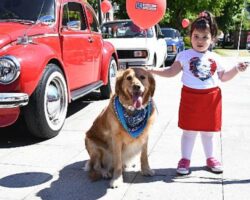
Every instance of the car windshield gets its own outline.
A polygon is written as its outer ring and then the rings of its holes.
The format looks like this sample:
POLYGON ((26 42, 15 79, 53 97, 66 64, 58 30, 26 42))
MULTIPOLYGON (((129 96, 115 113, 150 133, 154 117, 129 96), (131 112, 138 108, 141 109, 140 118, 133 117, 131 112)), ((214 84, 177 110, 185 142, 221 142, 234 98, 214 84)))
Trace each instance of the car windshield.
POLYGON ((161 29, 162 33, 163 33, 164 37, 169 38, 175 38, 175 31, 170 29, 161 29))
POLYGON ((152 28, 145 30, 144 30, 140 28, 131 21, 120 21, 122 22, 107 23, 102 25, 102 28, 101 28, 104 38, 129 38, 138 37, 143 38, 147 37, 148 38, 152 38, 153 36, 153 32, 152 28))
POLYGON ((12 21, 16 22, 27 21, 35 22, 42 17, 47 16, 51 16, 51 19, 55 19, 55 4, 54 0, 1 0, 0 3, 0 21, 12 21))

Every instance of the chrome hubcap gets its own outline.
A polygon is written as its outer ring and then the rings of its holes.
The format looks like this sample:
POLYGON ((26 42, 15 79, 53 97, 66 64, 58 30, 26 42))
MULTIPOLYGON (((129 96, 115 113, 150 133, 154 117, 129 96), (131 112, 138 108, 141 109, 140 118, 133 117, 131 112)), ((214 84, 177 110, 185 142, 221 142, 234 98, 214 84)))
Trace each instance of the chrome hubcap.
POLYGON ((58 114, 60 110, 60 96, 59 92, 55 86, 51 84, 52 85, 49 85, 47 96, 47 100, 48 104, 47 102, 48 107, 47 109, 48 111, 48 115, 50 116, 50 120, 51 119, 55 118, 58 114))
POLYGON ((115 61, 116 60, 112 60, 110 64, 110 69, 109 76, 111 91, 113 94, 115 90, 116 77, 117 71, 117 65, 115 61))
POLYGON ((56 72, 56 73, 52 74, 52 75, 49 80, 46 88, 45 103, 45 113, 47 121, 49 125, 53 130, 57 130, 60 129, 63 124, 66 117, 67 108, 67 104, 68 102, 67 97, 66 84, 62 75, 61 74, 56 72))

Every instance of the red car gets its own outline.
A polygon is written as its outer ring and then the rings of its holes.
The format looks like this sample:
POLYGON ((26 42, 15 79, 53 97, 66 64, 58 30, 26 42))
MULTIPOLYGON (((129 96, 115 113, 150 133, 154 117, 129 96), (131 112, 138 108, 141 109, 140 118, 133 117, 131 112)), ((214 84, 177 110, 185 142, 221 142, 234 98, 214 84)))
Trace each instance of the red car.
POLYGON ((90 5, 81 0, 0 0, 0 127, 8 126, 14 123, 21 113, 24 118, 30 133, 37 137, 44 138, 50 138, 56 136, 60 131, 64 123, 67 113, 68 103, 81 97, 92 91, 100 88, 101 94, 103 98, 109 98, 111 92, 114 86, 118 63, 116 51, 112 44, 103 40, 96 15, 90 5))

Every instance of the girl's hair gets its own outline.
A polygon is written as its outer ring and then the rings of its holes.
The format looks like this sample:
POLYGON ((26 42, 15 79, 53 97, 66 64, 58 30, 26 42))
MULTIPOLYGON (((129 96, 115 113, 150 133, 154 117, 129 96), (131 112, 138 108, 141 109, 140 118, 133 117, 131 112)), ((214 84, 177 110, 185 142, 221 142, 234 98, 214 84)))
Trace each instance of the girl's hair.
POLYGON ((195 29, 200 30, 204 30, 209 29, 210 32, 213 38, 215 38, 217 35, 218 27, 213 15, 208 11, 202 11, 199 15, 197 19, 191 24, 191 29, 190 34, 191 36, 194 30, 195 29))

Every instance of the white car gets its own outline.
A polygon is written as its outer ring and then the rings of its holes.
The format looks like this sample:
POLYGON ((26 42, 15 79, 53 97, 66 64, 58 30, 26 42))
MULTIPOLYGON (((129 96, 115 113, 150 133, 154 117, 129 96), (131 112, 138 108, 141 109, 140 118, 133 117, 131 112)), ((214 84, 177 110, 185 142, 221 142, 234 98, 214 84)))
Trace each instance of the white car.
POLYGON ((166 42, 165 44, 164 36, 161 32, 159 25, 156 25, 149 29, 145 30, 141 29, 137 26, 130 20, 117 20, 103 23, 101 27, 102 32, 104 40, 111 42, 117 50, 120 68, 127 68, 130 66, 147 66, 160 67, 164 66, 165 61, 167 53, 166 42))

